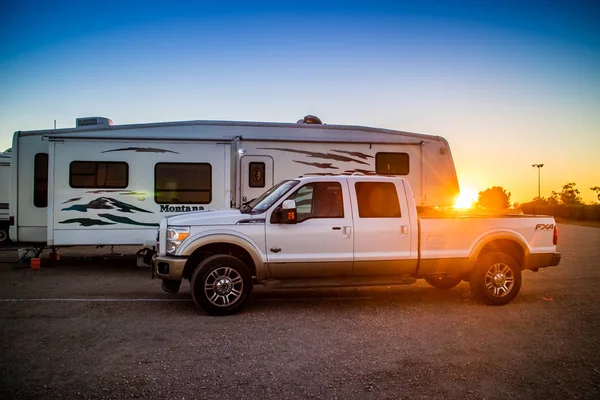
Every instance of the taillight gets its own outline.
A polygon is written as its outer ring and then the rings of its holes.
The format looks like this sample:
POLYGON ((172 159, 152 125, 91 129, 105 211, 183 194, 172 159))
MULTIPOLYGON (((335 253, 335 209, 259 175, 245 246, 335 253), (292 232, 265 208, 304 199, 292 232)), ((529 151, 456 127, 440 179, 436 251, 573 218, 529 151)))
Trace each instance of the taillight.
POLYGON ((9 226, 14 226, 15 224, 14 220, 14 216, 10 216, 9 219, 9 226))
POLYGON ((554 226, 553 239, 553 244, 556 245, 557 245, 558 239, 558 230, 557 225, 554 226))

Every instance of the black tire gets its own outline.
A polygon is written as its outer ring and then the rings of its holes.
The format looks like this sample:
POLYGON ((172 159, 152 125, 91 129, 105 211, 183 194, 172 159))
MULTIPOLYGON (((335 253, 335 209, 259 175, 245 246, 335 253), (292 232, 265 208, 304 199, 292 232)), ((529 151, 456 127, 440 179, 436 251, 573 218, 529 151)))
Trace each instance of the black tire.
POLYGON ((0 246, 8 244, 10 242, 9 237, 9 232, 8 227, 2 226, 0 228, 0 246))
POLYGON ((231 255, 213 255, 203 260, 195 270, 190 281, 192 297, 195 303, 208 314, 217 316, 234 314, 242 309, 250 298, 253 288, 251 272, 244 262, 231 255))
POLYGON ((462 277, 425 277, 426 282, 435 288, 445 290, 450 289, 458 285, 462 281, 462 277))
POLYGON ((518 295, 522 281, 522 277, 520 265, 510 256, 504 253, 498 252, 490 252, 483 255, 479 258, 472 273, 470 282, 471 290, 476 299, 484 303, 495 306, 508 304, 518 295))
POLYGON ((161 285, 162 290, 168 293, 175 294, 179 292, 181 281, 176 281, 162 280, 161 285))

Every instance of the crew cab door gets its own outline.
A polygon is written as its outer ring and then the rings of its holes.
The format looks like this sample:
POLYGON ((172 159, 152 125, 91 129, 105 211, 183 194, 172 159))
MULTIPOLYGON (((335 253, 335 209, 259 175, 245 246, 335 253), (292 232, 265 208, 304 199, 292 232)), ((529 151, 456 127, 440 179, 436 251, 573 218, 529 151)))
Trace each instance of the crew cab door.
POLYGON ((285 200, 293 199, 296 203, 297 224, 279 224, 273 215, 275 211, 267 216, 266 227, 266 251, 272 278, 299 278, 345 276, 352 274, 353 254, 353 238, 352 219, 349 196, 344 178, 332 178, 331 180, 305 183, 294 190, 285 200))
POLYGON ((354 275, 387 275, 415 273, 417 265, 417 256, 413 250, 417 236, 410 223, 409 205, 406 198, 402 181, 389 179, 376 180, 357 177, 348 177, 349 190, 354 216, 354 275))

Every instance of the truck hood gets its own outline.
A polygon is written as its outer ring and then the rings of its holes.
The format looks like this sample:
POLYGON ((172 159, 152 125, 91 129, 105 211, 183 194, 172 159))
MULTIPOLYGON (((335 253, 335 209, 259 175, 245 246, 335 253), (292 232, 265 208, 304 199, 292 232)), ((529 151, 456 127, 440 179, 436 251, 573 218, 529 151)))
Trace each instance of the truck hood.
POLYGON ((233 225, 242 220, 246 220, 251 219, 251 215, 242 213, 236 209, 231 209, 229 210, 208 210, 182 214, 167 217, 167 224, 173 226, 190 226, 213 225, 233 225))

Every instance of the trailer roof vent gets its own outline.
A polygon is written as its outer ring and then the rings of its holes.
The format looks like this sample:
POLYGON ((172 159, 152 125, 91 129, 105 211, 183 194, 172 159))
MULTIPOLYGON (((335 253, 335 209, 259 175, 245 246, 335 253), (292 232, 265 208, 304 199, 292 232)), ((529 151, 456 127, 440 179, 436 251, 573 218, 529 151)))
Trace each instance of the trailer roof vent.
POLYGON ((76 121, 76 127, 97 126, 106 126, 113 125, 113 121, 110 119, 103 117, 86 117, 82 118, 77 118, 76 121))
POLYGON ((323 124, 321 120, 316 116, 312 115, 307 115, 302 119, 297 121, 298 124, 323 124))

